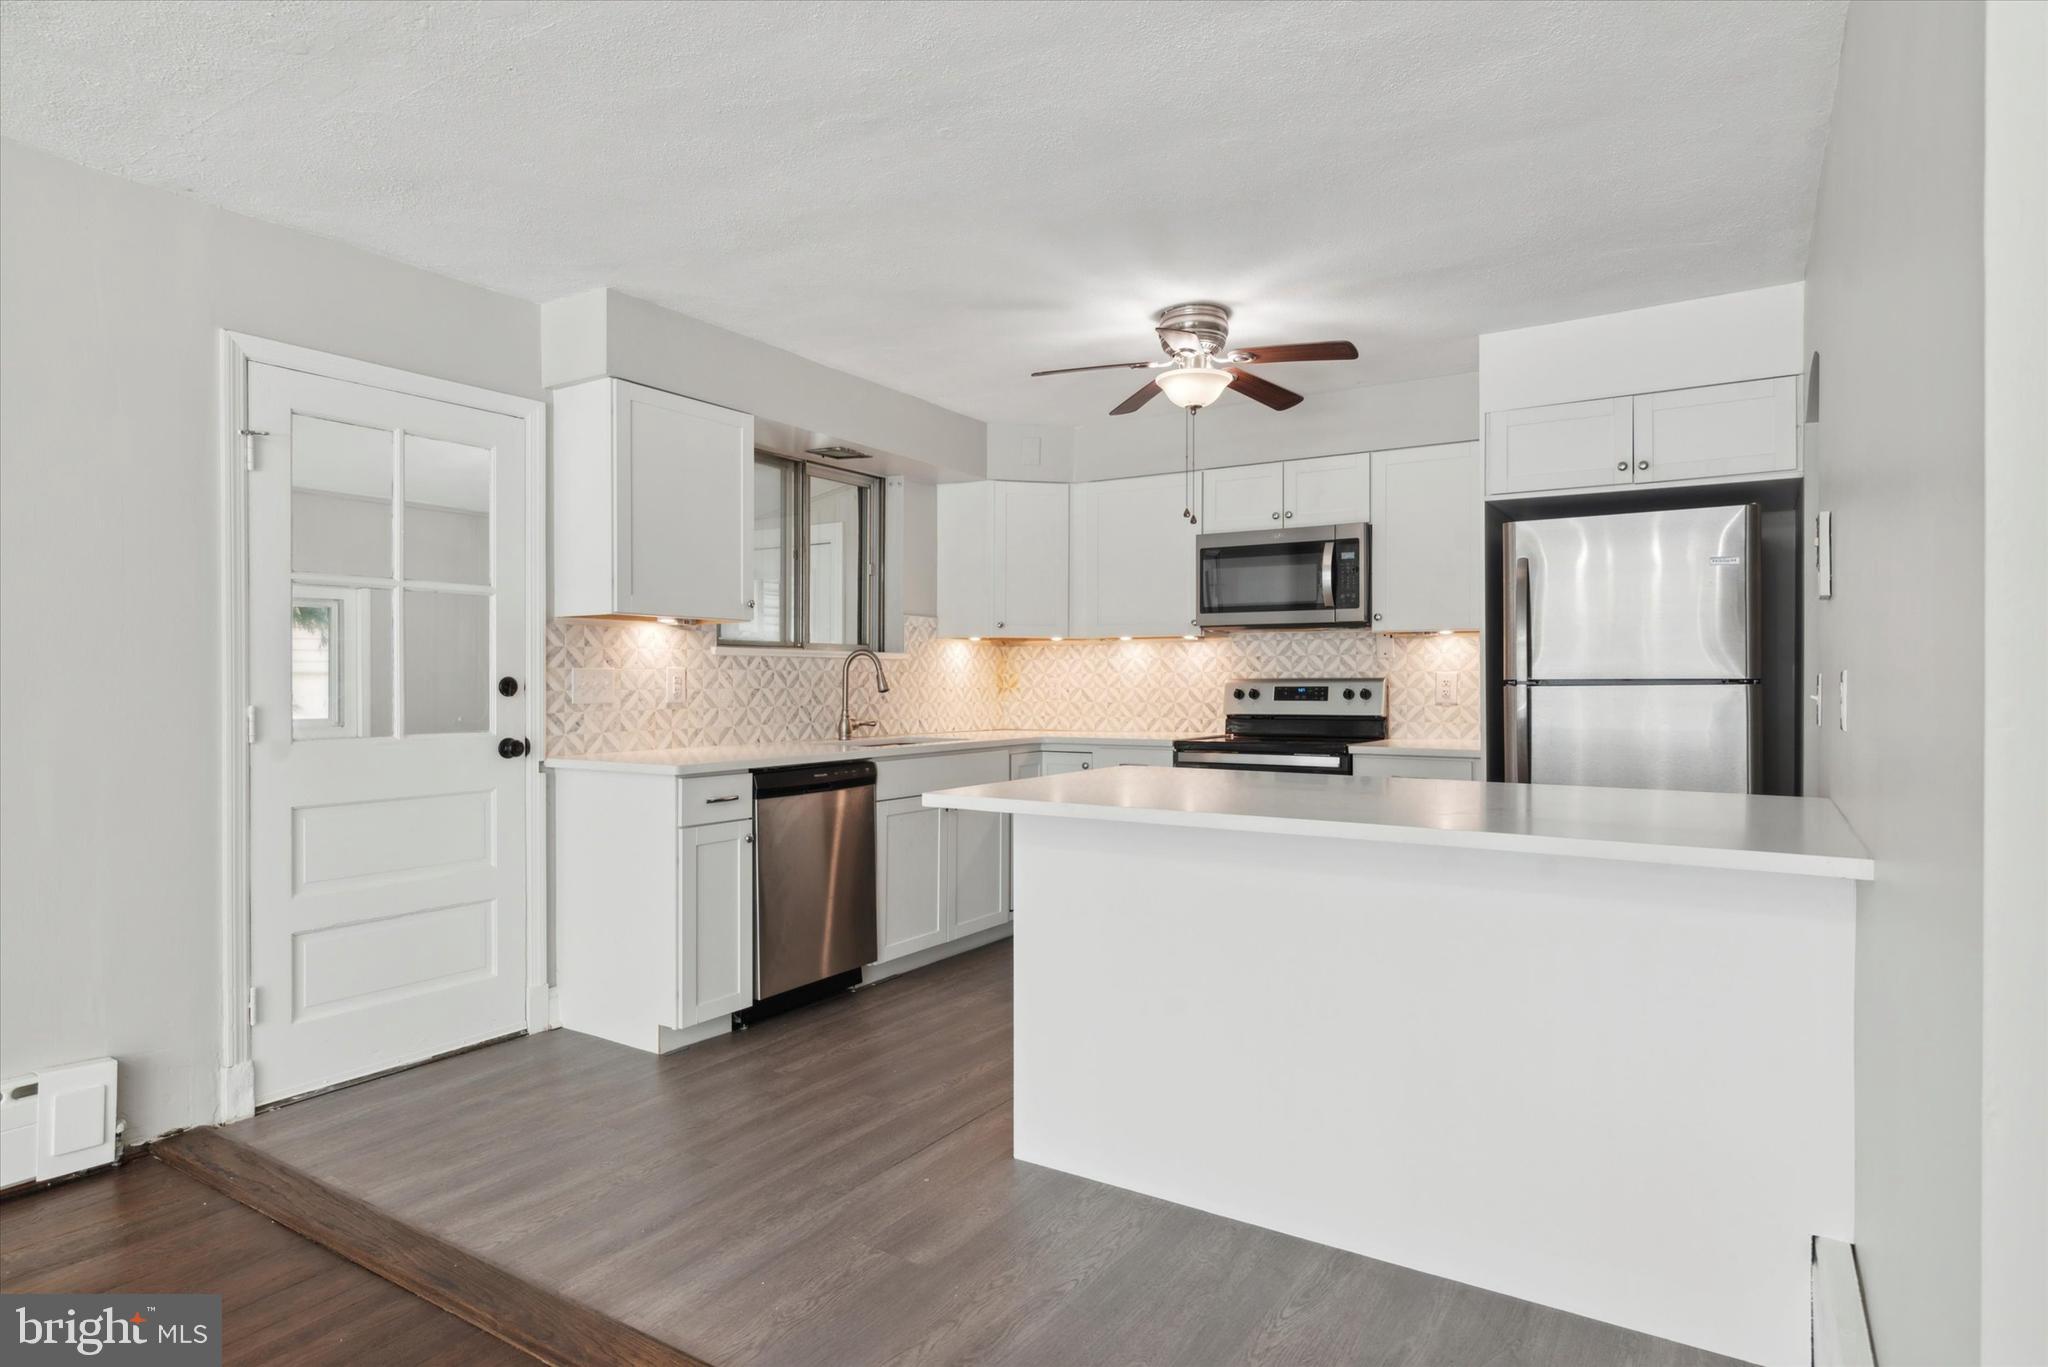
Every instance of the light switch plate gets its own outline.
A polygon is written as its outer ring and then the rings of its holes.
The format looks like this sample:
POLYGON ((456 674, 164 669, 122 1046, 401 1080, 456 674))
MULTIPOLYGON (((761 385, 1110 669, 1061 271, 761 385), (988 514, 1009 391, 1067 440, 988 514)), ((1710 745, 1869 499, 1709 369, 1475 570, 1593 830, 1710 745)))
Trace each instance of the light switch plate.
POLYGON ((574 668, 569 673, 569 701, 576 705, 585 705, 614 702, 617 695, 617 671, 605 668, 574 668))
POLYGON ((1436 674, 1435 701, 1439 706, 1455 706, 1457 699, 1457 675, 1452 672, 1440 672, 1436 674))
POLYGON ((685 669, 681 667, 672 667, 667 672, 666 702, 669 707, 682 707, 686 701, 687 694, 685 669))

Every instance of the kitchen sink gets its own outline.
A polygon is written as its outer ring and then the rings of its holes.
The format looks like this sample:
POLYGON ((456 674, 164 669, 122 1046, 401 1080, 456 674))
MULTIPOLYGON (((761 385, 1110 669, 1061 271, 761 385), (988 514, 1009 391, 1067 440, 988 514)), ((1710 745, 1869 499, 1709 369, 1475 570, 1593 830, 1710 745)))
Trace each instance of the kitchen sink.
POLYGON ((871 738, 850 740, 847 744, 857 748, 881 748, 936 743, 945 739, 941 737, 921 736, 871 738))

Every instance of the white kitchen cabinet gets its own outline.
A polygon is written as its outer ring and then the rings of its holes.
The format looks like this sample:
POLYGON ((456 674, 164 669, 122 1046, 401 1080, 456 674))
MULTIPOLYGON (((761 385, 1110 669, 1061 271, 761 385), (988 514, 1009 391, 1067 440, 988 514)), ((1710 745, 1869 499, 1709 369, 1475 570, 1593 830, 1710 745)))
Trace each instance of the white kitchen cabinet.
POLYGON ((1198 528, 1183 515, 1188 506, 1188 478, 1173 474, 1079 484, 1071 489, 1071 560, 1069 635, 1077 637, 1155 637, 1184 635, 1195 631, 1197 570, 1195 544, 1198 528))
POLYGON ((942 811, 924 806, 920 795, 876 803, 878 961, 884 961, 941 944, 948 938, 946 887, 942 811))
POLYGON ((1632 399, 1621 397, 1490 413, 1486 418, 1486 493, 1494 495, 1625 485, 1632 481, 1632 399))
POLYGON ((949 940, 976 933, 1005 923, 1010 917, 1009 880, 1009 818, 993 813, 945 810, 941 844, 949 867, 952 898, 949 940))
POLYGON ((1398 777, 1473 780, 1479 777, 1479 761, 1475 758, 1455 756, 1410 755, 1394 753, 1381 754, 1353 752, 1353 776, 1360 778, 1383 778, 1398 777))
POLYGON ((1201 531, 1215 533, 1259 530, 1277 527, 1282 522, 1286 489, 1282 462, 1257 465, 1226 467, 1204 471, 1201 531))
POLYGON ((1047 775, 1076 772, 1093 768, 1093 752, 1089 750, 1045 750, 1040 757, 1041 773, 1047 775))
POLYGON ((1483 622, 1484 496, 1479 442, 1466 442, 1374 453, 1372 460, 1372 627, 1380 631, 1478 630, 1483 622))
POLYGON ((638 615, 736 622, 750 617, 748 549, 752 519, 754 420, 750 415, 616 379, 600 378, 556 390, 551 397, 552 465, 553 616, 638 615))
POLYGON ((1289 461, 1283 465, 1284 496, 1281 522, 1294 525, 1326 525, 1369 521, 1372 516, 1372 464, 1369 452, 1289 461))
POLYGON ((1169 745, 1146 746, 1142 745, 1123 746, 1096 746, 1089 753, 1089 764, 1096 769, 1122 767, 1170 767, 1172 763, 1172 751, 1169 745))
POLYGON ((1783 378, 1635 396, 1633 429, 1636 483, 1652 483, 1780 473, 1798 469, 1797 380, 1783 378))
POLYGON ((1069 491, 1067 484, 984 481, 938 487, 938 630, 942 636, 1044 637, 1068 634, 1069 491))
POLYGON ((753 827, 751 820, 682 828, 679 832, 677 876, 677 1027, 709 1021, 752 1005, 754 998, 754 930, 753 827))

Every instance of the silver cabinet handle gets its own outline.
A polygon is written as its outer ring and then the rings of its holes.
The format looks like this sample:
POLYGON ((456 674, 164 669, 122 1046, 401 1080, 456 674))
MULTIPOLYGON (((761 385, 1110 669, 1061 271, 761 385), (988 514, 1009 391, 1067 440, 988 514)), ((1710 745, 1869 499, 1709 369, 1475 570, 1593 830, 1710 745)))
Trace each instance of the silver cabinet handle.
POLYGON ((1280 511, 1276 511, 1271 514, 1272 520, 1278 520, 1282 517, 1280 511))
POLYGON ((1004 628, 1006 624, 1002 621, 998 621, 995 626, 999 629, 1004 628))
POLYGON ((1091 768, 1091 763, 1088 761, 1083 761, 1080 767, 1084 770, 1091 768))
POLYGON ((1383 614, 1379 613, 1374 613, 1372 620, 1376 622, 1383 620, 1383 614))
POLYGON ((1629 462, 1625 460, 1617 463, 1617 471, 1627 471, 1629 467, 1629 462))
POLYGON ((1646 460, 1638 460, 1636 469, 1645 471, 1650 467, 1650 463, 1646 460))
POLYGON ((737 794, 706 798, 706 805, 716 804, 729 803, 738 801, 741 796, 737 794))

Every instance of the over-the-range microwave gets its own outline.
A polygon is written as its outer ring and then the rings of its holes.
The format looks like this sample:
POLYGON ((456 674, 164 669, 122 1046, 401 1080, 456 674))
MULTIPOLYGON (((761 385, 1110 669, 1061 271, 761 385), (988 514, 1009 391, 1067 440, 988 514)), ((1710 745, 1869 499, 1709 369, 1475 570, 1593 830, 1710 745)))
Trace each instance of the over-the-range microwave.
POLYGON ((1198 535, 1198 621, 1203 629, 1256 628, 1369 625, 1370 593, 1370 526, 1366 522, 1198 535))

